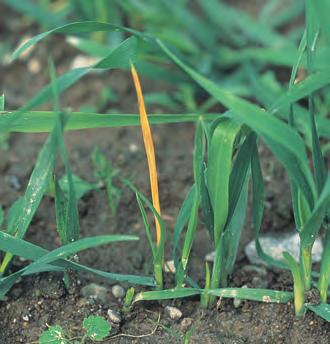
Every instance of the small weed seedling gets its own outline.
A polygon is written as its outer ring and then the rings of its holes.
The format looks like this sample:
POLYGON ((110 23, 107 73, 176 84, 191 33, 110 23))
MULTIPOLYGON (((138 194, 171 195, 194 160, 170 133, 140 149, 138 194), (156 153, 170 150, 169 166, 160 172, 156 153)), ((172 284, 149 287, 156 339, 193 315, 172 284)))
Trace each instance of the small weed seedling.
POLYGON ((39 339, 39 344, 50 344, 48 343, 57 344, 84 344, 88 338, 90 340, 93 342, 99 342, 104 340, 110 333, 112 328, 110 323, 101 316, 89 316, 83 320, 82 329, 85 333, 81 338, 74 338, 72 339, 68 337, 62 327, 58 325, 51 326, 45 331, 41 335, 39 339))

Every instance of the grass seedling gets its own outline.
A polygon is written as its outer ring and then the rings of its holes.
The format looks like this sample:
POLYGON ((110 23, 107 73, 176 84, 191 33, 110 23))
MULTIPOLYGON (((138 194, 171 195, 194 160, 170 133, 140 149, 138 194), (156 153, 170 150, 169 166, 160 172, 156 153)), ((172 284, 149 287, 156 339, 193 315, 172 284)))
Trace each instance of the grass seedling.
MULTIPOLYGON (((9 146, 9 142, 8 144, 10 133, 8 132, 0 132, 0 150, 8 150, 9 146)), ((5 111, 5 97, 6 96, 2 95, 0 97, 0 111, 5 111)))
MULTIPOLYGON (((255 133, 259 135, 285 167, 293 184, 298 188, 296 204, 299 207, 293 207, 295 212, 295 219, 299 219, 297 226, 301 240, 299 264, 287 252, 285 255, 286 263, 280 262, 279 265, 289 267, 294 275, 295 306, 297 316, 303 315, 306 309, 305 293, 311 288, 311 256, 312 248, 329 208, 330 196, 330 185, 329 178, 324 178, 327 173, 324 169, 324 161, 321 154, 317 131, 315 130, 314 113, 310 114, 310 127, 313 145, 312 146, 315 176, 316 181, 314 182, 305 150, 305 143, 290 125, 276 118, 271 114, 255 105, 231 94, 193 70, 175 56, 159 40, 159 45, 169 57, 185 71, 201 86, 224 105, 232 111, 231 117, 251 128, 255 133)), ((284 104, 289 104, 310 95, 323 86, 320 74, 314 73, 305 80, 303 85, 294 85, 291 89, 281 100, 281 107, 277 103, 276 111, 280 111, 284 104)), ((256 157, 252 165, 252 173, 255 177, 254 182, 255 209, 254 213, 256 232, 260 226, 262 214, 263 202, 258 193, 262 193, 260 186, 262 179, 257 180, 256 176, 261 176, 256 157)), ((326 297, 329 281, 328 276, 329 267, 322 267, 322 281, 319 286, 324 301, 326 297)), ((313 31, 312 38, 308 44, 313 44, 312 50, 314 50, 317 37, 317 31, 313 31)), ((216 231, 216 223, 223 227, 224 220, 214 216, 214 221, 216 231)), ((319 307, 325 310, 321 313, 328 320, 328 305, 319 307)), ((259 252, 263 253, 257 236, 257 248, 259 252)), ((327 258, 329 253, 325 252, 323 258, 328 263, 327 258)), ((308 106, 313 106, 310 100, 308 106)), ((315 312, 315 305, 311 309, 315 312)), ((258 155, 255 150, 254 156, 258 155)), ((273 264, 272 260, 268 261, 273 264)))
POLYGON ((193 161, 194 169, 194 177, 195 183, 187 199, 182 208, 180 214, 185 213, 187 214, 186 218, 179 215, 175 226, 173 248, 173 256, 176 268, 176 282, 177 288, 182 287, 187 277, 187 268, 190 254, 194 240, 198 222, 198 212, 201 200, 201 186, 203 175, 204 138, 203 135, 203 131, 201 121, 197 122, 195 137, 194 162, 193 161), (187 229, 185 234, 183 247, 180 260, 178 261, 176 254, 178 244, 178 240, 182 230, 186 222, 188 222, 187 229))
MULTIPOLYGON (((141 126, 144 144, 148 163, 150 183, 152 198, 152 202, 154 207, 157 212, 161 215, 160 211, 160 207, 158 187, 158 181, 156 163, 155 152, 153 140, 151 130, 148 119, 145 107, 144 102, 142 91, 138 75, 135 68, 133 64, 131 66, 131 71, 137 95, 138 100, 138 104, 140 116, 141 126)), ((161 237, 160 225, 156 217, 155 219, 156 233, 156 240, 157 246, 161 240, 160 235, 161 237)))
POLYGON ((63 137, 64 128, 67 121, 67 116, 59 110, 58 94, 54 66, 51 70, 54 101, 55 124, 39 155, 37 162, 32 174, 24 196, 13 204, 9 211, 6 232, 0 231, 0 250, 5 252, 5 256, 1 266, 1 272, 5 273, 14 255, 23 257, 33 262, 18 271, 0 279, 0 298, 3 298, 19 277, 45 271, 81 271, 93 273, 108 279, 127 281, 142 282, 154 287, 154 281, 150 277, 145 279, 138 276, 114 274, 86 267, 70 260, 70 258, 81 250, 112 242, 136 240, 136 237, 115 235, 87 238, 79 240, 79 222, 74 179, 69 164, 63 137), (36 211, 43 196, 46 192, 54 170, 56 153, 59 152, 65 167, 67 182, 67 193, 63 191, 58 180, 55 179, 55 202, 57 227, 63 246, 50 252, 40 247, 22 240, 36 211))
MULTIPOLYGON (((182 221, 177 232, 179 236, 188 222, 188 227, 181 256, 174 255, 177 266, 177 289, 139 293, 135 298, 135 302, 141 300, 154 300, 202 295, 203 306, 210 306, 216 297, 234 297, 269 302, 286 302, 292 298, 292 293, 258 289, 218 288, 225 285, 235 260, 237 247, 246 207, 248 180, 251 172, 253 187, 253 218, 258 252, 268 263, 291 269, 294 279, 294 291, 296 312, 298 316, 303 315, 307 307, 326 318, 327 308, 326 303, 329 281, 329 227, 326 226, 325 248, 318 284, 323 305, 319 306, 306 304, 305 294, 312 286, 311 251, 316 237, 329 210, 330 184, 320 151, 319 130, 325 138, 329 138, 329 120, 315 120, 315 93, 329 83, 329 66, 320 68, 316 65, 315 48, 318 41, 319 31, 329 39, 329 26, 324 18, 328 4, 324 1, 316 5, 306 0, 307 15, 306 45, 307 59, 300 64, 308 69, 308 78, 294 85, 274 102, 274 97, 261 96, 265 109, 234 94, 254 95, 242 81, 249 70, 255 76, 259 68, 250 68, 246 65, 235 74, 234 91, 224 83, 217 84, 201 75, 202 68, 197 72, 175 56, 162 41, 130 29, 103 23, 73 23, 54 29, 35 37, 15 52, 15 58, 25 49, 51 34, 58 32, 86 32, 119 30, 145 38, 152 46, 156 45, 214 99, 230 110, 224 116, 214 121, 214 116, 209 117, 210 122, 204 124, 204 134, 197 124, 196 137, 199 143, 204 135, 207 139, 206 148, 200 150, 196 145, 194 159, 195 185, 187 197, 182 208, 182 221), (288 173, 292 187, 293 205, 295 219, 301 239, 301 253, 298 263, 289 255, 285 253, 285 261, 275 262, 263 251, 259 241, 259 234, 263 213, 263 182, 257 146, 258 139, 263 141, 283 165, 288 173), (214 265, 211 272, 207 267, 205 288, 201 289, 189 279, 187 267, 196 224, 198 205, 202 208, 206 225, 216 252, 214 265), (305 97, 309 97, 309 113, 300 106, 293 106, 294 114, 297 108, 298 120, 285 108, 305 97), (314 179, 305 149, 306 145, 312 149, 314 179), (181 288, 184 282, 190 283, 194 288, 181 288), (307 137, 306 142, 300 137, 301 132, 307 137), (204 155, 207 161, 200 165, 204 155)), ((220 27, 228 32, 230 39, 240 48, 252 40, 265 46, 261 49, 239 50, 239 54, 228 50, 217 51, 212 58, 216 66, 217 61, 225 61, 218 56, 227 56, 228 66, 233 66, 232 61, 260 61, 263 68, 265 62, 292 67, 296 60, 295 39, 293 34, 287 41, 276 29, 280 25, 278 20, 272 21, 271 28, 259 23, 253 22, 246 16, 217 1, 197 1, 215 24, 219 18, 213 15, 220 12, 226 13, 220 27), (280 47, 277 53, 271 48, 270 43, 280 47), (242 31, 244 36, 237 35, 237 31, 242 31), (241 20, 232 20, 239 16, 241 20), (281 57, 288 56, 284 61, 281 57)), ((136 195, 153 255, 155 275, 158 287, 162 287, 162 269, 164 249, 165 231, 160 214, 159 202, 156 198, 155 180, 157 182, 154 150, 150 146, 152 139, 138 78, 133 66, 132 70, 139 101, 140 117, 121 116, 105 117, 77 114, 69 123, 71 129, 89 127, 137 124, 140 119, 147 154, 153 204, 127 182, 136 195), (148 207, 155 217, 157 240, 153 241, 144 206, 148 207)), ((93 69, 108 69, 118 67, 127 67, 128 56, 134 56, 136 51, 136 40, 130 37, 92 67, 68 72, 58 80, 60 91, 64 90, 93 69)), ((28 112, 23 122, 18 118, 17 122, 9 121, 9 115, 3 114, 0 119, 8 129, 21 126, 21 130, 49 130, 53 113, 49 113, 46 121, 40 124, 36 122, 44 113, 28 112), (29 119, 33 125, 28 129, 26 124, 29 119)), ((205 35, 213 39, 206 40, 196 34, 198 30, 195 18, 191 15, 188 25, 195 30, 195 38, 214 47, 218 37, 205 35)), ((175 117, 149 117, 151 122, 187 121, 182 115, 175 117)), ((43 92, 43 97, 35 98, 24 110, 29 111, 33 105, 39 105, 50 97, 47 87, 43 92)), ((195 114, 192 121, 199 121, 201 115, 195 114)), ((201 56, 192 52, 191 56, 198 56, 198 65, 201 56)), ((184 6, 175 10, 181 14, 184 6)), ((180 42, 176 41, 174 45, 180 48, 180 42)), ((211 32, 206 24, 207 29, 199 32, 211 32)))
POLYGON ((103 183, 105 185, 107 194, 108 202, 109 208, 110 206, 112 216, 115 216, 117 212, 117 208, 120 201, 121 195, 121 190, 114 185, 113 180, 118 174, 119 170, 114 170, 111 163, 99 149, 95 148, 92 154, 92 159, 95 169, 96 177, 100 179, 103 183))
MULTIPOLYGON (((230 113, 221 120, 217 120, 208 127, 201 121, 197 123, 195 138, 194 165, 194 175, 195 183, 183 204, 177 219, 174 232, 173 257, 176 267, 176 278, 177 288, 181 287, 185 281, 194 286, 188 278, 187 271, 190 252, 192 248, 198 221, 198 210, 201 206, 204 221, 215 249, 215 260, 211 275, 207 265, 205 289, 216 289, 220 287, 227 287, 227 280, 232 271, 245 218, 247 203, 247 191, 249 176, 249 167, 256 137, 252 134, 245 136, 241 130, 241 126, 230 118, 230 113), (187 230, 184 236, 181 256, 179 260, 177 256, 179 238, 187 223, 187 230), (204 135, 208 138, 207 153, 207 160, 205 156, 204 135)), ((206 292, 202 297, 202 306, 207 307, 213 303, 214 299, 206 292)))
MULTIPOLYGON (((319 280, 317 285, 320 295, 320 299, 323 305, 317 307, 324 317, 328 312, 327 298, 330 274, 329 247, 329 227, 327 221, 330 204, 330 181, 322 152, 315 118, 316 108, 314 100, 314 90, 311 90, 308 94, 309 125, 311 140, 311 146, 316 195, 313 206, 311 206, 307 201, 302 194, 303 184, 292 183, 292 192, 293 206, 296 224, 300 237, 300 258, 298 263, 286 252, 284 256, 292 272, 294 282, 295 302, 296 316, 303 316, 306 311, 306 307, 311 306, 313 311, 315 311, 315 305, 308 305, 307 295, 312 287, 312 251, 315 240, 320 231, 322 224, 324 224, 325 232, 325 245, 322 260, 319 280)), ((309 77, 316 73, 315 55, 320 33, 320 24, 314 6, 311 1, 306 1, 306 32, 302 40, 301 47, 301 55, 306 49, 307 61, 307 72, 309 77)), ((290 124, 294 126, 294 113, 291 105, 291 110, 290 124)), ((291 84, 296 75, 296 68, 294 68, 291 77, 291 84)), ((322 30, 323 34, 327 30, 322 30)))
MULTIPOLYGON (((142 134, 147 158, 149 171, 149 175, 152 199, 152 204, 154 209, 160 218, 160 206, 158 186, 158 181, 156 163, 154 144, 150 127, 144 103, 142 90, 137 72, 133 64, 131 64, 131 71, 137 95, 142 134)), ((154 216, 156 233, 156 240, 154 256, 158 258, 154 262, 154 270, 157 287, 161 289, 163 285, 163 276, 162 269, 164 257, 164 245, 160 243, 164 242, 165 238, 162 237, 164 234, 157 216, 154 216)), ((149 230, 147 230, 148 234, 149 230)))
POLYGON ((129 313, 131 311, 134 299, 135 293, 135 289, 132 287, 128 289, 125 296, 122 310, 123 310, 124 313, 129 313))

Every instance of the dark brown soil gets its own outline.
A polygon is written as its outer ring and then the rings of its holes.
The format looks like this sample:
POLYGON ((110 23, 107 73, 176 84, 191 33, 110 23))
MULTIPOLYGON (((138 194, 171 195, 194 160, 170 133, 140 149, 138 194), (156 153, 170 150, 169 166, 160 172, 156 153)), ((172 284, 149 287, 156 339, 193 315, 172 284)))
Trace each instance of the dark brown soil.
MULTIPOLYGON (((122 324, 114 327, 113 336, 104 343, 184 343, 184 333, 191 330, 191 343, 329 343, 330 325, 310 312, 301 320, 295 319, 292 304, 284 305, 263 304, 254 302, 244 302, 236 309, 230 300, 222 301, 218 308, 208 311, 201 310, 197 299, 137 304, 130 313, 124 314, 122 324), (166 305, 176 305, 183 313, 183 320, 176 322, 169 319, 164 310, 166 305)), ((35 343, 47 325, 62 325, 71 337, 82 337, 81 324, 85 316, 100 314, 106 316, 108 309, 121 310, 122 305, 111 294, 109 284, 92 276, 80 275, 78 287, 69 293, 64 287, 61 275, 45 273, 41 275, 24 278, 11 290, 6 301, 0 303, 0 344, 35 343), (80 294, 80 287, 92 282, 107 286, 109 301, 104 305, 88 303, 80 294)), ((118 244, 89 250, 80 254, 81 263, 106 271, 136 274, 150 274, 152 266, 143 227, 133 194, 125 189, 115 218, 111 217, 104 190, 91 192, 82 199, 79 205, 82 237, 116 233, 134 234, 140 237, 139 242, 132 244, 118 244)), ((66 142, 70 155, 70 161, 74 173, 90 181, 95 181, 90 157, 94 146, 99 146, 122 174, 133 179, 136 186, 145 193, 149 192, 146 161, 139 127, 114 129, 88 130, 66 134, 66 142)), ((175 218, 182 202, 192 183, 192 146, 194 131, 193 125, 170 125, 153 127, 159 173, 161 202, 170 242, 175 218)), ((62 38, 57 37, 40 44, 32 54, 43 66, 41 72, 36 75, 27 71, 27 61, 21 61, 9 66, 0 66, 1 89, 7 97, 7 108, 12 109, 22 105, 47 82, 47 57, 50 52, 60 71, 67 69, 71 59, 77 52, 65 44, 62 38)), ((10 139, 10 150, 0 153, 0 201, 6 210, 18 196, 23 194, 38 151, 46 138, 46 134, 13 134, 10 139), (11 181, 14 176, 22 187, 15 187, 11 181)), ((119 101, 107 104, 103 111, 117 109, 121 112, 136 112, 136 101, 129 75, 122 72, 108 72, 85 78, 63 96, 61 105, 77 110, 81 105, 97 105, 99 92, 104 85, 111 85, 119 95, 119 101)), ((285 230, 292 227, 292 215, 289 207, 290 199, 287 180, 282 169, 263 147, 263 165, 267 188, 266 215, 263 225, 263 231, 285 230)), ((43 201, 28 232, 27 240, 49 249, 59 246, 55 225, 53 200, 47 197, 43 201)), ((245 285, 259 287, 261 282, 269 288, 291 290, 293 284, 289 273, 268 271, 265 277, 246 271, 247 261, 241 248, 231 284, 235 286, 245 285)), ((0 37, 14 44, 26 28, 32 35, 38 31, 28 23, 21 23, 19 17, 4 6, 0 4, 0 37)), ((212 251, 205 228, 200 228, 197 234, 195 246, 192 253, 191 273, 198 282, 203 280, 203 261, 205 254, 212 251)), ((249 216, 242 238, 241 247, 251 240, 252 234, 249 216)), ((158 89, 165 90, 167 86, 143 81, 145 91, 158 89)), ((17 258, 13 264, 16 269, 26 263, 17 258)), ((169 244, 166 249, 167 259, 172 258, 169 244)), ((167 275, 167 283, 171 282, 172 277, 167 275)), ((152 108, 150 112, 163 110, 152 108)))

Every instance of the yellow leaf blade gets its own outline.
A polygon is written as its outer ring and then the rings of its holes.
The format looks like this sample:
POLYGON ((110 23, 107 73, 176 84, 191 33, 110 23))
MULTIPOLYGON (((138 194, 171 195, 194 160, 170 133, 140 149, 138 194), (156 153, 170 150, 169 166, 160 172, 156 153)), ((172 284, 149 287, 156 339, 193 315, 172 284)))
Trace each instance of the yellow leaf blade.
MULTIPOLYGON (((148 118, 145 107, 142 90, 138 75, 136 70, 133 64, 131 64, 131 71, 138 100, 138 104, 140 116, 140 120, 143 138, 146 153, 148 164, 150 183, 152 199, 153 206, 158 213, 161 214, 160 210, 160 206, 158 186, 158 181, 156 163, 154 145, 151 130, 149 123, 148 118)), ((156 234, 156 238, 157 246, 160 242, 161 232, 159 222, 155 216, 156 234)))

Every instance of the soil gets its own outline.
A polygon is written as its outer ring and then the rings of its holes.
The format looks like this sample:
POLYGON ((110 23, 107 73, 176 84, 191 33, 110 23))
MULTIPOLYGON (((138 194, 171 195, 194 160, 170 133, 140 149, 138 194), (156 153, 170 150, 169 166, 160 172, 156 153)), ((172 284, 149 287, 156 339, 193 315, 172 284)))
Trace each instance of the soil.
MULTIPOLYGON (((191 329, 191 343, 329 343, 330 325, 310 312, 301 320, 295 319, 293 304, 279 305, 244 301, 235 307, 232 300, 224 300, 214 309, 206 311, 200 309, 198 299, 191 298, 177 301, 139 303, 128 313, 124 314, 120 325, 114 326, 112 334, 104 343, 182 343, 185 335, 191 329), (174 305, 182 311, 183 317, 178 321, 170 320, 165 311, 165 305, 174 305)), ((22 279, 8 294, 7 300, 0 302, 0 344, 36 343, 41 333, 50 325, 61 325, 71 338, 82 337, 81 323, 86 316, 99 314, 106 317, 108 309, 121 310, 123 304, 112 296, 110 284, 91 275, 79 275, 77 287, 67 292, 59 274, 44 273, 22 279), (81 288, 91 282, 106 286, 108 299, 105 304, 87 301, 81 294, 81 288)), ((107 203, 105 190, 89 192, 79 203, 80 220, 82 237, 104 234, 132 234, 140 236, 139 242, 103 246, 80 253, 80 263, 106 271, 133 274, 150 274, 152 268, 147 242, 134 195, 124 188, 117 215, 112 218, 107 203)), ((139 128, 119 128, 77 131, 65 135, 73 172, 88 181, 95 181, 91 157, 93 147, 98 146, 119 170, 122 175, 132 178, 135 184, 142 192, 149 194, 146 160, 139 128)), ((170 241, 176 216, 184 198, 192 183, 192 157, 194 126, 189 124, 153 126, 159 175, 161 203, 170 241)), ((77 51, 67 45, 62 37, 53 37, 38 45, 30 55, 41 64, 41 72, 35 73, 28 70, 28 60, 21 60, 12 65, 0 65, 1 87, 7 98, 6 109, 14 109, 22 105, 47 82, 47 58, 49 54, 53 56, 59 72, 66 70, 77 51)), ((10 136, 9 151, 0 151, 0 199, 4 209, 8 208, 17 197, 23 194, 39 150, 46 137, 45 134, 16 134, 10 136)), ((77 110, 83 105, 98 106, 101 89, 107 84, 118 93, 118 100, 104 105, 102 111, 137 112, 135 95, 129 75, 121 71, 113 71, 86 77, 64 94, 61 100, 63 106, 77 110)), ((283 170, 262 145, 263 167, 267 187, 266 204, 266 214, 263 224, 263 231, 278 231, 290 229, 293 225, 287 179, 283 170)), ((250 214, 242 238, 235 273, 231 278, 230 285, 258 287, 262 285, 273 289, 292 290, 292 281, 289 272, 267 270, 265 275, 259 271, 252 272, 246 268, 249 264, 242 249, 252 238, 250 214)), ((45 197, 30 227, 26 239, 48 249, 58 247, 60 243, 56 232, 53 199, 45 197)), ((40 30, 29 22, 22 22, 21 18, 4 5, 0 5, 0 38, 7 41, 14 46, 22 35, 35 34, 40 30)), ((212 250, 205 227, 198 230, 192 254, 190 273, 196 280, 202 281, 204 276, 203 265, 204 256, 212 250)), ((167 90, 168 85, 143 80, 144 91, 167 90)), ((17 269, 27 263, 16 257, 12 269, 17 269)), ((174 279, 169 273, 165 278, 168 286, 174 279)), ((168 245, 165 258, 171 259, 171 249, 168 245)), ((160 112, 166 110, 152 107, 149 112, 160 112)))

